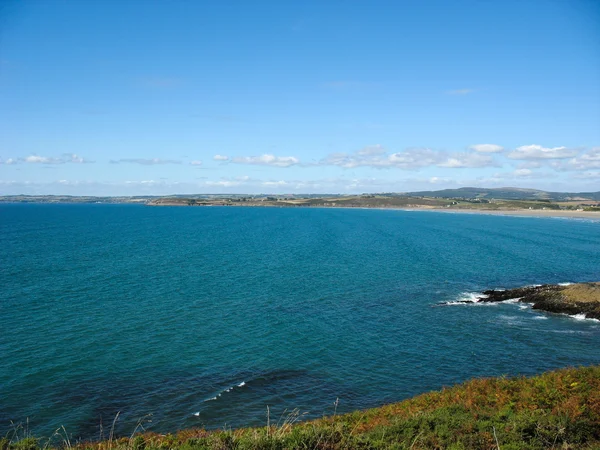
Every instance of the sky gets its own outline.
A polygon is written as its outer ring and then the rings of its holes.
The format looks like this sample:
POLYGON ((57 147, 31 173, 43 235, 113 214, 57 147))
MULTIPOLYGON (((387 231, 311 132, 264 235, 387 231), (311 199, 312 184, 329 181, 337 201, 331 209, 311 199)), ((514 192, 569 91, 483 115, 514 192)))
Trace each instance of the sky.
POLYGON ((220 193, 270 194, 403 192, 462 187, 520 187, 573 192, 600 191, 600 2, 596 0, 539 0, 305 1, 0 0, 0 194, 145 195, 220 193))

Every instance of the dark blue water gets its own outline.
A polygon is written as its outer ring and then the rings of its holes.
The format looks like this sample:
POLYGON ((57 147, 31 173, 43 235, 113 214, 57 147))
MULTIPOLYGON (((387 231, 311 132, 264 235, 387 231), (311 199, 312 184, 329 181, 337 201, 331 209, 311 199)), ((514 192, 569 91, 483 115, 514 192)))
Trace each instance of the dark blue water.
POLYGON ((483 289, 541 283, 600 280, 600 222, 380 210, 234 208, 178 208, 119 205, 0 205, 0 434, 5 435, 15 424, 26 423, 34 434, 47 437, 62 424, 74 437, 95 438, 106 432, 118 412, 117 433, 130 434, 142 417, 147 428, 161 432, 200 425, 208 428, 266 424, 267 405, 274 422, 287 410, 297 408, 311 417, 334 413, 334 403, 339 397, 338 413, 392 402, 478 376, 532 374, 563 366, 600 364, 600 322, 539 313, 516 304, 435 306, 483 289))

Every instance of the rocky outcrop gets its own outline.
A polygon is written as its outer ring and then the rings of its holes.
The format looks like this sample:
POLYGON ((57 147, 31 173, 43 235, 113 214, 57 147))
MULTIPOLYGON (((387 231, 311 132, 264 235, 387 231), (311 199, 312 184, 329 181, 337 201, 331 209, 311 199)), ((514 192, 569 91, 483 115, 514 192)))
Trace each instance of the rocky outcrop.
POLYGON ((583 283, 568 285, 552 285, 530 286, 506 290, 490 290, 482 292, 485 296, 478 301, 483 302, 499 302, 517 298, 519 302, 534 304, 532 308, 549 312, 573 315, 580 314, 584 314, 586 318, 591 318, 600 320, 600 283, 597 282, 593 283, 583 283))

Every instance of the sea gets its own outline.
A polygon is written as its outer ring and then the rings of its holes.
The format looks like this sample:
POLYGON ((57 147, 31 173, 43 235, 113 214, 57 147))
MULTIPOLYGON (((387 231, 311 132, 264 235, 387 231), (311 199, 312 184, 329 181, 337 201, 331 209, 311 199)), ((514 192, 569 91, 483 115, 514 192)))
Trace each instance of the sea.
POLYGON ((600 321, 541 312, 519 303, 486 304, 476 301, 481 290, 514 288, 523 285, 600 281, 600 221, 389 210, 319 208, 205 207, 155 207, 120 204, 1 204, 0 215, 0 437, 32 435, 46 439, 59 432, 73 440, 93 440, 145 430, 164 433, 186 428, 226 429, 281 423, 292 414, 307 419, 374 407, 478 377, 531 375, 558 368, 600 364, 600 321))

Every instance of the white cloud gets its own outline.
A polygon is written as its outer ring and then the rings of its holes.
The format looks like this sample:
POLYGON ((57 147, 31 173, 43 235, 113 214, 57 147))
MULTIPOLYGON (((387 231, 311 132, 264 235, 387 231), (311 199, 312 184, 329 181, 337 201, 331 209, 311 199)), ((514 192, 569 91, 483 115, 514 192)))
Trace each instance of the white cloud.
POLYGON ((59 158, 46 157, 35 155, 31 155, 26 157, 22 160, 26 163, 41 164, 61 164, 65 162, 65 161, 59 158))
POLYGON ((235 157, 231 159, 231 162, 239 164, 260 165, 264 165, 278 167, 287 167, 298 164, 301 162, 298 158, 291 156, 285 156, 281 157, 270 154, 264 154, 260 156, 235 157))
POLYGON ((375 147, 375 151, 370 151, 360 150, 351 154, 345 153, 334 153, 329 155, 324 159, 319 162, 319 165, 332 165, 344 168, 366 167, 383 168, 390 168, 394 167, 408 170, 415 169, 432 165, 440 161, 439 154, 432 150, 425 148, 413 148, 400 152, 389 154, 382 153, 379 148, 375 147))
POLYGON ((508 157, 512 159, 567 159, 576 156, 577 151, 563 146, 563 147, 546 148, 539 145, 527 145, 518 147, 513 151, 508 154, 508 157))
POLYGON ((562 170, 581 170, 600 169, 600 147, 595 147, 589 151, 578 156, 570 160, 565 163, 561 163, 555 164, 555 168, 562 170))
POLYGON ((203 164, 202 161, 198 160, 194 160, 190 162, 190 165, 199 166, 203 164))
POLYGON ((221 180, 219 181, 205 181, 205 185, 209 186, 222 187, 229 187, 238 186, 242 184, 243 183, 239 181, 227 180, 221 180))
POLYGON ((286 186, 289 184, 285 181, 281 180, 279 181, 267 181, 260 183, 264 186, 273 187, 281 186, 279 187, 286 186))
POLYGON ((381 146, 376 146, 370 151, 361 150, 351 154, 345 153, 334 153, 319 162, 319 165, 333 165, 345 168, 365 167, 382 168, 397 168, 405 170, 416 170, 421 168, 435 166, 445 168, 471 168, 490 167, 498 165, 491 156, 472 152, 452 153, 437 151, 427 148, 411 148, 387 155, 381 146))
POLYGON ((69 163, 83 164, 86 163, 93 163, 94 161, 89 160, 73 153, 65 153, 60 157, 49 157, 33 154, 25 157, 13 158, 9 158, 4 161, 0 160, 0 164, 16 164, 20 163, 33 164, 55 165, 69 163))
POLYGON ((469 149, 482 153, 496 153, 501 152, 505 149, 502 146, 493 144, 477 144, 469 147, 469 149))
POLYGON ((427 181, 428 183, 433 184, 438 184, 442 183, 445 184, 449 184, 454 183, 454 180, 452 180, 448 178, 443 178, 437 177, 433 176, 435 177, 430 177, 427 181))
POLYGON ((74 154, 66 154, 62 156, 64 156, 66 161, 74 163, 78 163, 80 164, 86 162, 84 159, 76 154, 72 153, 74 154))
POLYGON ((462 89, 458 89, 454 90, 446 91, 446 94, 451 95, 467 95, 472 93, 476 91, 474 89, 464 88, 462 89))
POLYGON ((389 165, 395 167, 403 169, 415 169, 434 165, 441 162, 442 156, 440 153, 428 148, 411 148, 401 152, 393 153, 388 157, 389 165))
POLYGON ((437 164, 438 167, 453 168, 474 168, 489 167, 497 165, 491 156, 489 155, 474 153, 456 153, 450 155, 446 160, 437 164))
POLYGON ((230 158, 227 156, 216 154, 213 158, 213 160, 218 161, 228 161, 230 158))
POLYGON ((530 169, 518 169, 513 172, 515 176, 520 177, 526 177, 531 176, 532 172, 530 169))

